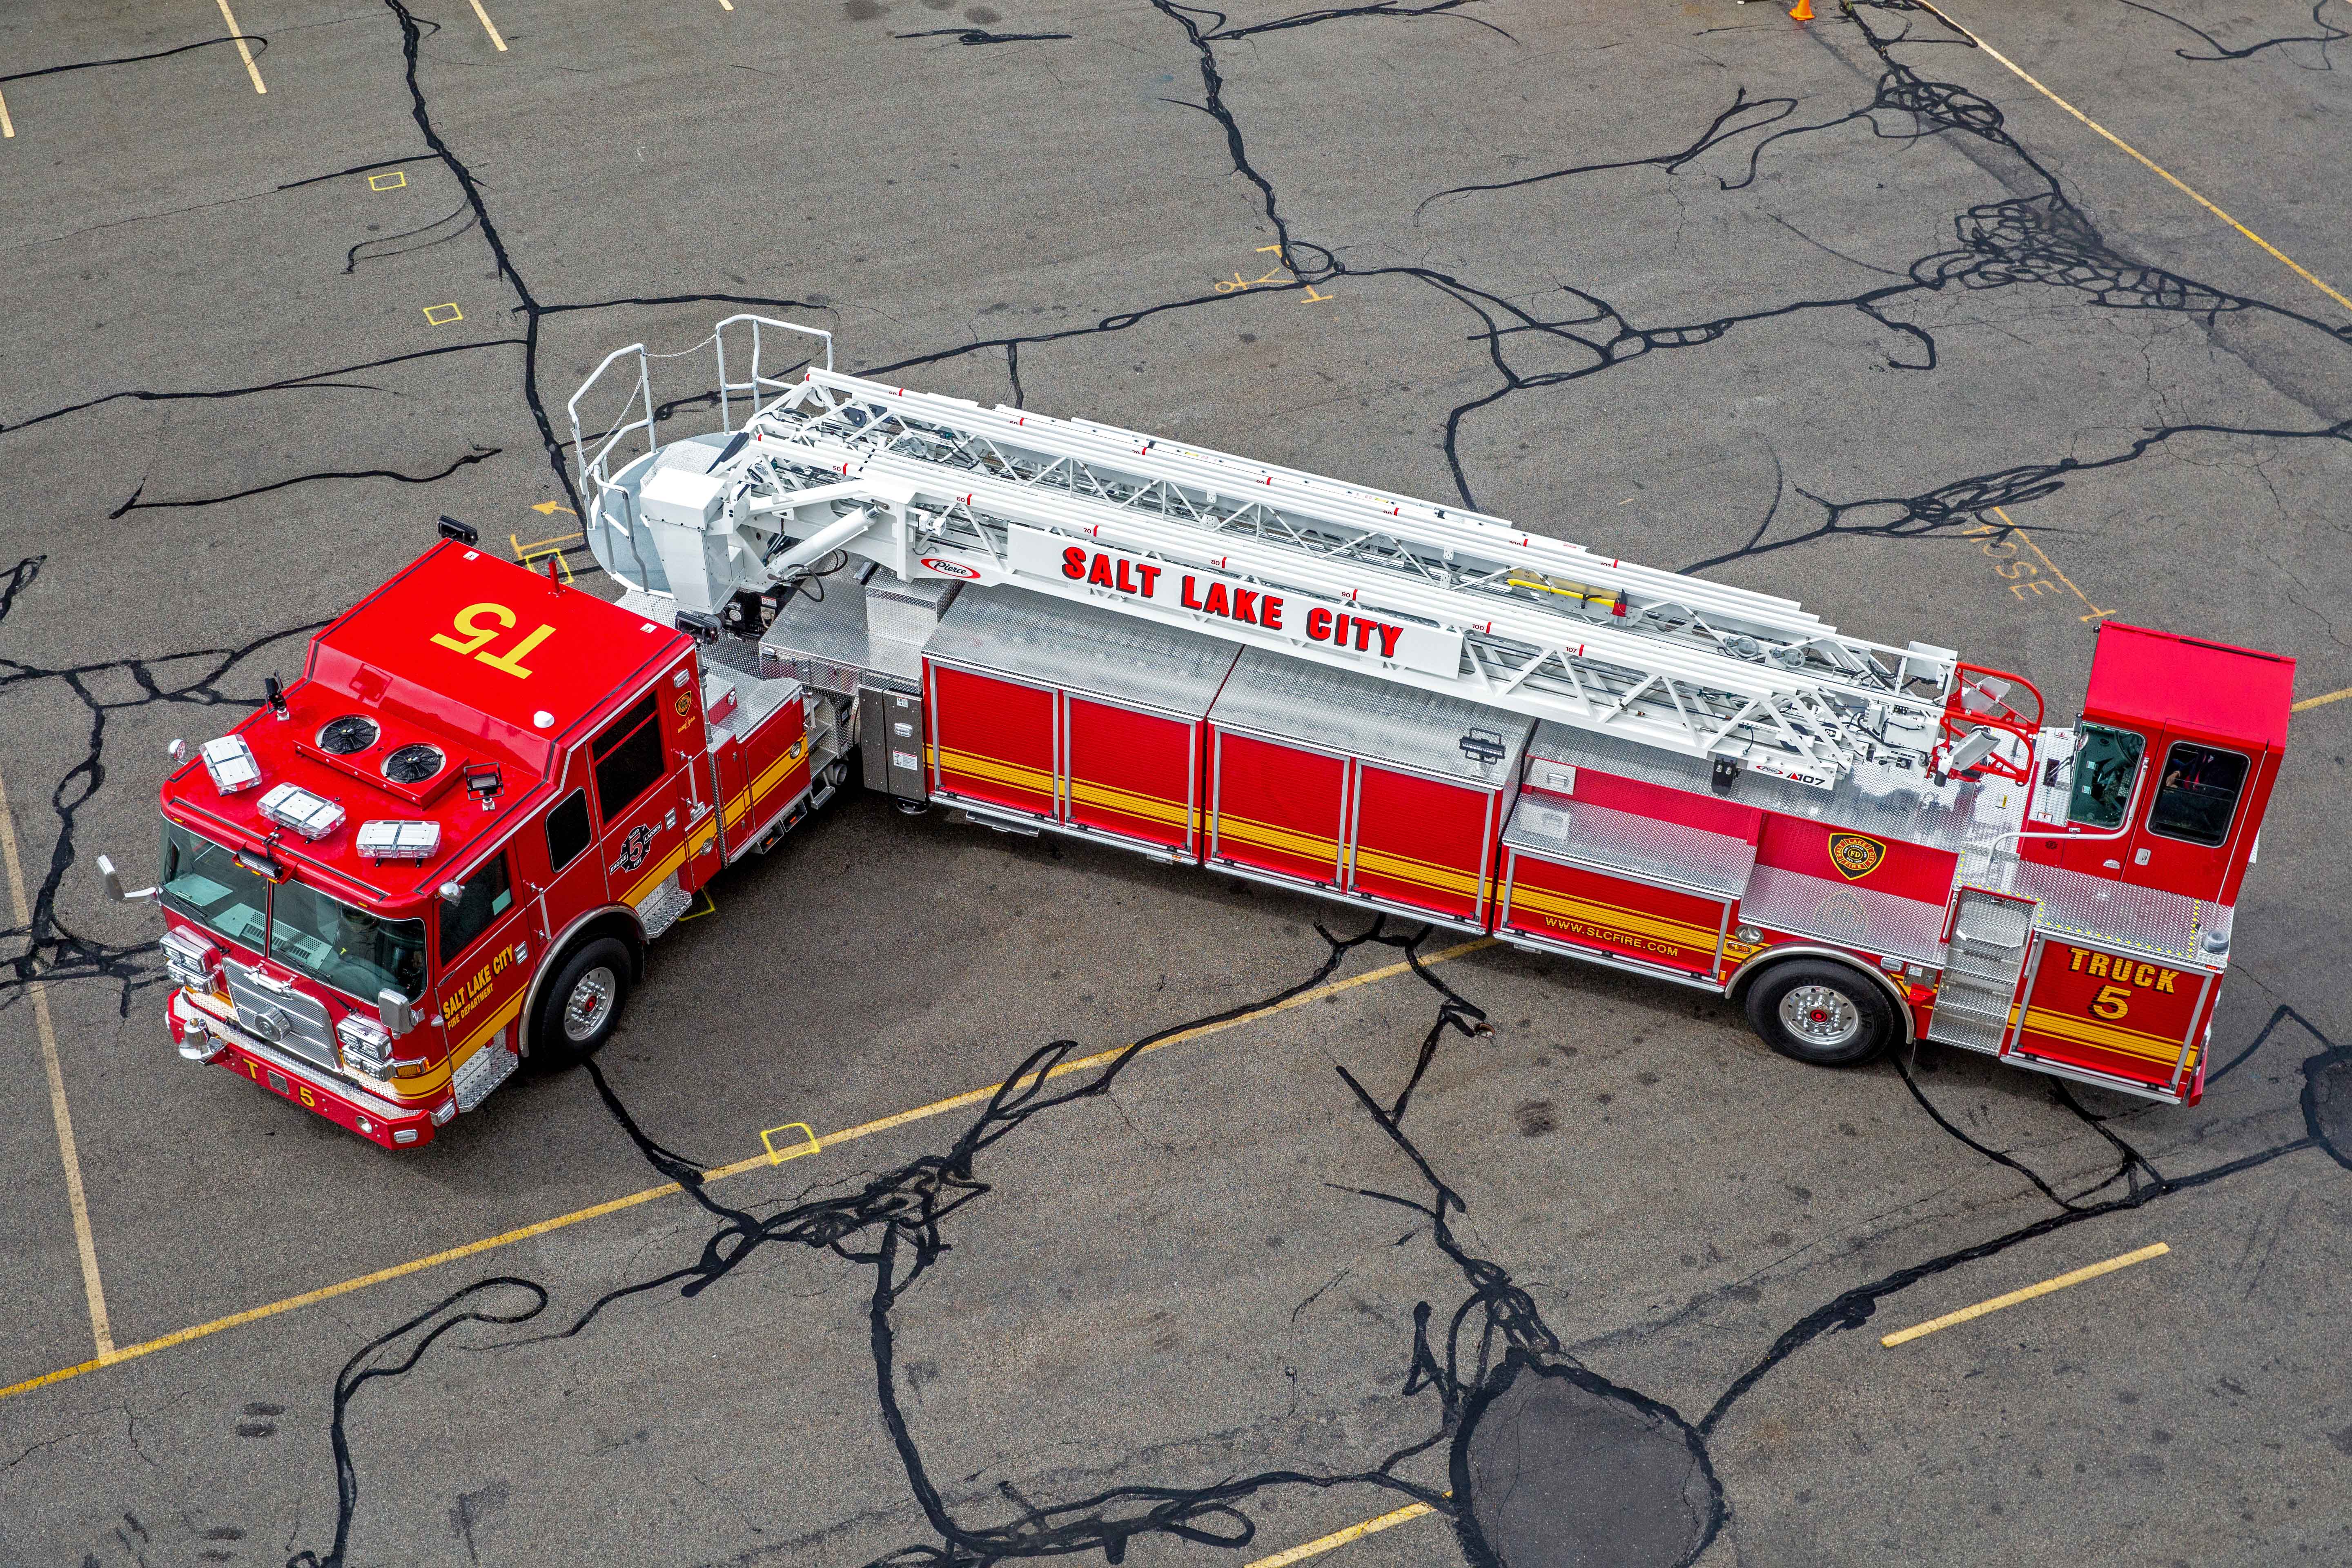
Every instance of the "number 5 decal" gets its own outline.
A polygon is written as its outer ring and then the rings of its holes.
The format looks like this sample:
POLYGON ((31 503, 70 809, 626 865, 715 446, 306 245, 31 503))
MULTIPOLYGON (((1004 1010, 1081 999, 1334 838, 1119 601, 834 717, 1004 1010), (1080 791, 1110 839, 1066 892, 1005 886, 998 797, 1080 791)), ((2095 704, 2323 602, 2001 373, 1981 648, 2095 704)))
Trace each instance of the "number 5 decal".
POLYGON ((2090 1012, 2097 1017, 2110 1021, 2119 1020, 2126 1016, 2131 992, 2125 987, 2111 984, 2103 986, 2090 1005, 2090 1012))
POLYGON ((533 673, 521 666, 520 660, 554 633, 554 626, 543 624, 503 653, 479 652, 503 631, 512 629, 517 622, 511 610, 499 604, 488 602, 469 605, 458 611, 453 618, 455 629, 463 635, 463 639, 444 634, 434 634, 429 640, 461 655, 471 655, 494 668, 520 679, 528 679, 533 673), (486 616, 497 624, 486 626, 480 623, 486 616))

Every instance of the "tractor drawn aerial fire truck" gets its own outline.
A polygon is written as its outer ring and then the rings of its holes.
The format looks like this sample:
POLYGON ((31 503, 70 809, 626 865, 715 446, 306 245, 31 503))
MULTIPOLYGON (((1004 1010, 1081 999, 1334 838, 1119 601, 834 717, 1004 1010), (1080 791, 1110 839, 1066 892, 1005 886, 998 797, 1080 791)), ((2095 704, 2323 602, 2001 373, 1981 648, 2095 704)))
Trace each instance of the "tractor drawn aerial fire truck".
POLYGON ((1843 635, 1790 601, 1608 557, 1488 518, 1107 426, 912 391, 832 371, 830 335, 752 316, 718 329, 719 431, 663 444, 644 346, 610 355, 571 402, 588 546, 625 591, 612 603, 482 549, 464 523, 313 638, 300 677, 193 757, 174 742, 156 889, 113 895, 161 900, 172 1033, 184 1058, 224 1066, 385 1147, 420 1146, 530 1059, 560 1066, 596 1048, 657 940, 722 867, 769 849, 855 777, 910 812, 941 805, 991 828, 1074 837, 1727 995, 1777 1050, 1834 1066, 1922 1038, 2168 1103, 2195 1102, 2239 893, 2284 755, 2292 660, 2112 622, 2101 625, 2080 722, 2049 729, 2033 685, 1919 640, 1898 648, 1843 635), (823 339, 824 369, 764 375, 760 354, 782 331, 823 339), (601 435, 581 434, 581 400, 621 366, 628 408, 601 435), (748 374, 730 381, 727 350, 750 336, 748 374))

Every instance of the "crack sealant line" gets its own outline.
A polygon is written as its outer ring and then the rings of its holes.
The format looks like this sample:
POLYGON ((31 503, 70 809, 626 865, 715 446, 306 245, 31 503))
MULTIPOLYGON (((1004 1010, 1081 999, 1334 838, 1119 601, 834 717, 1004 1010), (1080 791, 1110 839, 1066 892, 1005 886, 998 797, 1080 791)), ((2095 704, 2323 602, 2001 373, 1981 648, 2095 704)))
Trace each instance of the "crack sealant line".
MULTIPOLYGON (((103 1291, 57 1042, 44 981, 27 970, 26 984, 40 1044, 92 1332, 100 1363, 116 1353, 103 1291)), ((29 933, 33 928, 32 913, 26 893, 20 849, 4 782, 0 779, 0 857, 5 858, 14 918, 29 933)))
MULTIPOLYGON (((100 1353, 96 1359, 0 1387, 2 1399, 454 1261, 478 1255, 682 1192, 677 1183, 667 1183, 575 1211, 125 1347, 114 1349, 102 1326, 103 1301, 92 1295, 93 1316, 100 1321, 100 1353)), ((1240 1016, 1185 1030, 1140 1047, 1123 1047, 1055 1066, 1045 1076, 1057 1077, 1100 1066, 1132 1049, 1139 1055, 1234 1028, 1323 998, 1412 972, 1410 962, 1399 962, 1326 984, 1240 1016)), ((988 1100, 1004 1087, 998 1083, 819 1137, 809 1152, 988 1100)), ((705 1173, 705 1184, 776 1163, 763 1152, 705 1173)), ((1421 958, 1423 967, 1496 945, 1496 939, 1483 936, 1421 958)), ((96 1289, 95 1255, 84 1250, 86 1277, 96 1289)), ((36 1007, 45 1007, 35 980, 36 1007)), ((13 837, 0 836, 0 846, 13 845, 13 837)), ((0 822, 5 822, 5 805, 0 803, 0 822)))
POLYGON ((2064 100, 1929 0, 1916 0, 1918 5, 1966 37, 1988 56, 2078 121, 2202 206, 2347 311, 2352 311, 2352 301, 2184 182, 2064 100))

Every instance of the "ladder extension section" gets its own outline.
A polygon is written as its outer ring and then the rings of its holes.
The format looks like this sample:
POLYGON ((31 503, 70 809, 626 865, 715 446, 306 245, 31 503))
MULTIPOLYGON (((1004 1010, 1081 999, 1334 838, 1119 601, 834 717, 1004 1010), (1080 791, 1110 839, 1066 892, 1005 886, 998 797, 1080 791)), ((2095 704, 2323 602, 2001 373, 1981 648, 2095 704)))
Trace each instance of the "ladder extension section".
POLYGON ((718 449, 704 442, 664 447, 610 476, 581 456, 597 491, 589 537, 601 563, 624 581, 701 612, 802 577, 839 549, 879 562, 901 576, 936 574, 1016 584, 1691 755, 1710 756, 1825 787, 1858 761, 1928 767, 1958 663, 1953 651, 1916 642, 1905 650, 1843 636, 1794 602, 1610 558, 1482 516, 1092 422, 928 395, 814 368, 718 449), (1186 607, 1169 591, 1149 599, 1051 571, 1065 545, 1161 563, 1169 574, 1198 572, 1291 600, 1288 637, 1186 607), (1362 650, 1301 640, 1296 629, 1316 605, 1408 627, 1404 639, 1362 650))

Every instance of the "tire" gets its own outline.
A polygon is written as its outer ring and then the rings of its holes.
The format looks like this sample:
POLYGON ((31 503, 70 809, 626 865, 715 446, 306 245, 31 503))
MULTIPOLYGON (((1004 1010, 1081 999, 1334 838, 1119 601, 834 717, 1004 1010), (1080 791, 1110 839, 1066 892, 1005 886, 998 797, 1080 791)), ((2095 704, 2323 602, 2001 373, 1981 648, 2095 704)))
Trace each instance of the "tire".
POLYGON ((541 1071, 559 1071, 584 1062, 609 1037, 628 989, 632 965, 628 948, 613 937, 604 937, 588 942, 572 952, 539 997, 531 1020, 531 1065, 541 1071))
POLYGON ((1813 1066, 1853 1067, 1874 1058, 1898 1037, 1900 1026, 1893 1005, 1880 985, 1857 967, 1824 959, 1795 959, 1772 964, 1748 985, 1745 997, 1746 1014, 1759 1037, 1779 1053, 1813 1066))

